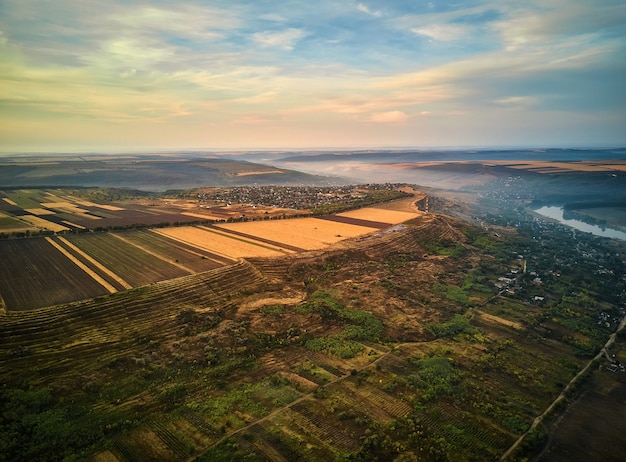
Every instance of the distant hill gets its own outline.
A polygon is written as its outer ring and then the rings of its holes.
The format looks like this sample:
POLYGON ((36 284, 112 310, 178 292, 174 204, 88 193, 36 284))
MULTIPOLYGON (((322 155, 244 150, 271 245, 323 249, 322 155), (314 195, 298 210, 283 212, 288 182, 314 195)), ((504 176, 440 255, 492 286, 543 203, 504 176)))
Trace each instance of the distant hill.
POLYGON ((448 150, 371 150, 328 152, 292 152, 278 160, 282 162, 315 162, 342 161, 357 161, 371 163, 409 162, 454 161, 512 160, 563 161, 570 161, 616 159, 626 159, 626 148, 548 148, 544 149, 470 149, 448 150))
POLYGON ((292 170, 263 165, 240 160, 208 158, 186 158, 179 156, 155 155, 147 156, 127 155, 123 156, 89 155, 81 156, 41 155, 0 159, 0 187, 7 188, 20 187, 124 187, 145 190, 159 191, 207 186, 276 185, 325 185, 343 183, 342 179, 308 174, 292 170))

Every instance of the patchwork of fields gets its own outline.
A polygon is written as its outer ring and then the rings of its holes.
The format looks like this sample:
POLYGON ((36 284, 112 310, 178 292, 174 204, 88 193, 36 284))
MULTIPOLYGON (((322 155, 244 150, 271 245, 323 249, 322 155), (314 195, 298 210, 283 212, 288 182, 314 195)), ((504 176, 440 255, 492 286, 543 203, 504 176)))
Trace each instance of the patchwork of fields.
MULTIPOLYGON (((101 233, 90 232, 23 239, 0 240, 0 301, 6 311, 20 311, 60 304, 95 297, 218 268, 233 263, 241 258, 282 256, 306 250, 325 248, 341 240, 379 231, 417 216, 417 212, 399 211, 379 206, 321 218, 305 218, 216 224, 207 226, 183 226, 101 233)), ((89 216, 86 220, 98 219, 82 207, 98 207, 109 213, 121 213, 121 207, 100 205, 85 201, 63 202, 46 192, 49 202, 40 203, 56 209, 89 216)), ((34 206, 32 196, 28 201, 17 195, 13 198, 23 200, 22 206, 34 206)), ((11 206, 12 199, 5 198, 4 204, 11 206)), ((72 220, 81 223, 80 217, 74 216, 72 220)), ((50 217, 42 210, 40 215, 50 217)))
MULTIPOLYGON (((102 204, 85 200, 73 195, 68 191, 57 191, 21 189, 0 191, 0 233, 34 232, 55 232, 71 230, 81 230, 99 228, 121 228, 137 224, 152 225, 166 223, 199 221, 199 217, 190 217, 181 210, 153 207, 131 202, 124 204, 102 204)), ((211 217, 202 217, 207 221, 211 217)))

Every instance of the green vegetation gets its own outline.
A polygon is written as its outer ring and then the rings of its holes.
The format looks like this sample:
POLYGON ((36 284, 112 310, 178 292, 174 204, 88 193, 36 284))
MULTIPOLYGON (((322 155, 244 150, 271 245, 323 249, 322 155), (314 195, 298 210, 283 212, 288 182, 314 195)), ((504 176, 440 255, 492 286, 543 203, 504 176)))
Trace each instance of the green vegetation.
MULTIPOLYGON (((257 258, 205 272, 77 303, 0 318, 2 368, 0 450, 3 460, 84 460, 96 455, 124 460, 389 460, 497 460, 551 403, 616 327, 623 313, 624 265, 617 255, 623 248, 579 237, 578 244, 584 252, 571 259, 560 244, 573 246, 567 233, 542 231, 540 239, 520 226, 517 235, 498 238, 459 226, 451 219, 407 225, 407 229, 341 248, 273 260, 257 258), (291 309, 293 293, 309 292, 304 301, 291 309), (258 301, 279 299, 284 293, 285 301, 258 306, 258 301), (519 274, 521 256, 528 265, 527 274, 519 274), (510 281, 505 288, 495 288, 501 276, 510 281), (554 246, 555 252, 546 256, 545 246, 554 246)), ((525 458, 545 440, 543 432, 530 433, 518 457, 525 458)), ((120 274, 122 267, 107 256, 107 264, 120 274)), ((110 250, 112 240, 98 238, 102 248, 110 250)), ((149 234, 139 241, 148 246, 149 234)))
POLYGON ((422 400, 428 401, 440 396, 451 395, 458 392, 456 385, 460 382, 462 375, 455 366, 452 359, 445 357, 435 356, 415 360, 414 363, 418 368, 418 372, 416 376, 409 377, 409 383, 413 386, 419 388, 422 393, 422 400))
POLYGON ((443 323, 429 323, 424 325, 424 330, 436 338, 449 337, 462 333, 472 334, 476 333, 476 328, 471 325, 470 321, 466 316, 455 314, 451 320, 443 323))
POLYGON ((341 332, 324 337, 315 338, 306 341, 305 346, 312 350, 326 353, 344 359, 351 358, 364 350, 364 346, 357 341, 379 341, 385 327, 372 313, 356 309, 348 309, 330 293, 325 291, 315 291, 299 308, 300 312, 317 314, 325 321, 342 327, 341 332))
POLYGON ((422 244, 426 250, 430 253, 438 255, 456 257, 460 257, 464 252, 465 248, 459 243, 453 240, 445 239, 438 239, 436 240, 423 240, 422 244))

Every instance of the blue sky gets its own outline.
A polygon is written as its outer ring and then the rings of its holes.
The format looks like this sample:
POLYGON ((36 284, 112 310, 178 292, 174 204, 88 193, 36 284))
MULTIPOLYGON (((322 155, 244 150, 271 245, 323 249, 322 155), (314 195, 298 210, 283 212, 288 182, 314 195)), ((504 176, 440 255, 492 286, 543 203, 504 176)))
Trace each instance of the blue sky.
POLYGON ((622 0, 462 1, 236 1, 138 1, 0 0, 0 151, 12 151, 222 149, 351 147, 510 146, 626 146, 626 3, 622 0))

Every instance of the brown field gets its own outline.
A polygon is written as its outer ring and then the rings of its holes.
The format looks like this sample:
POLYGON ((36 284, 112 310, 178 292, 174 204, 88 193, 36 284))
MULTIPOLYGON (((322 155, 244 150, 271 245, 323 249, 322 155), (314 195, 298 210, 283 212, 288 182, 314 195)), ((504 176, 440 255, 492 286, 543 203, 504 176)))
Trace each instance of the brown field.
POLYGON ((189 226, 153 230, 157 233, 197 247, 227 258, 238 258, 258 256, 278 256, 284 254, 284 250, 272 247, 260 243, 256 244, 251 240, 244 240, 240 238, 232 237, 228 237, 226 234, 214 232, 207 230, 189 226))
POLYGON ((624 460, 624 456, 626 452, 626 422, 624 418, 624 407, 615 404, 626 402, 626 373, 618 372, 610 372, 604 367, 596 372, 580 398, 569 407, 562 419, 557 421, 556 427, 547 447, 538 459, 542 462, 584 462, 592 460, 612 461, 616 462, 624 460))
MULTIPOLYGON (((45 237, 46 241, 50 243, 54 247, 65 256, 73 263, 82 270, 94 280, 104 287, 109 293, 113 293, 117 292, 117 289, 105 280, 94 271, 82 262, 64 247, 56 241, 49 237, 45 237)), ((86 256, 83 252, 80 256, 86 256)))
POLYGON ((0 241, 0 292, 5 302, 6 309, 18 311, 41 307, 49 306, 106 294, 107 290, 41 237, 26 239, 0 241))
POLYGON ((5 197, 1 199, 10 205, 17 206, 17 203, 12 200, 8 198, 5 197))
POLYGON ((122 241, 107 233, 88 235, 77 235, 67 236, 67 240, 78 247, 107 268, 114 269, 116 274, 133 287, 136 287, 186 275, 188 272, 174 265, 152 255, 129 243, 122 241))

